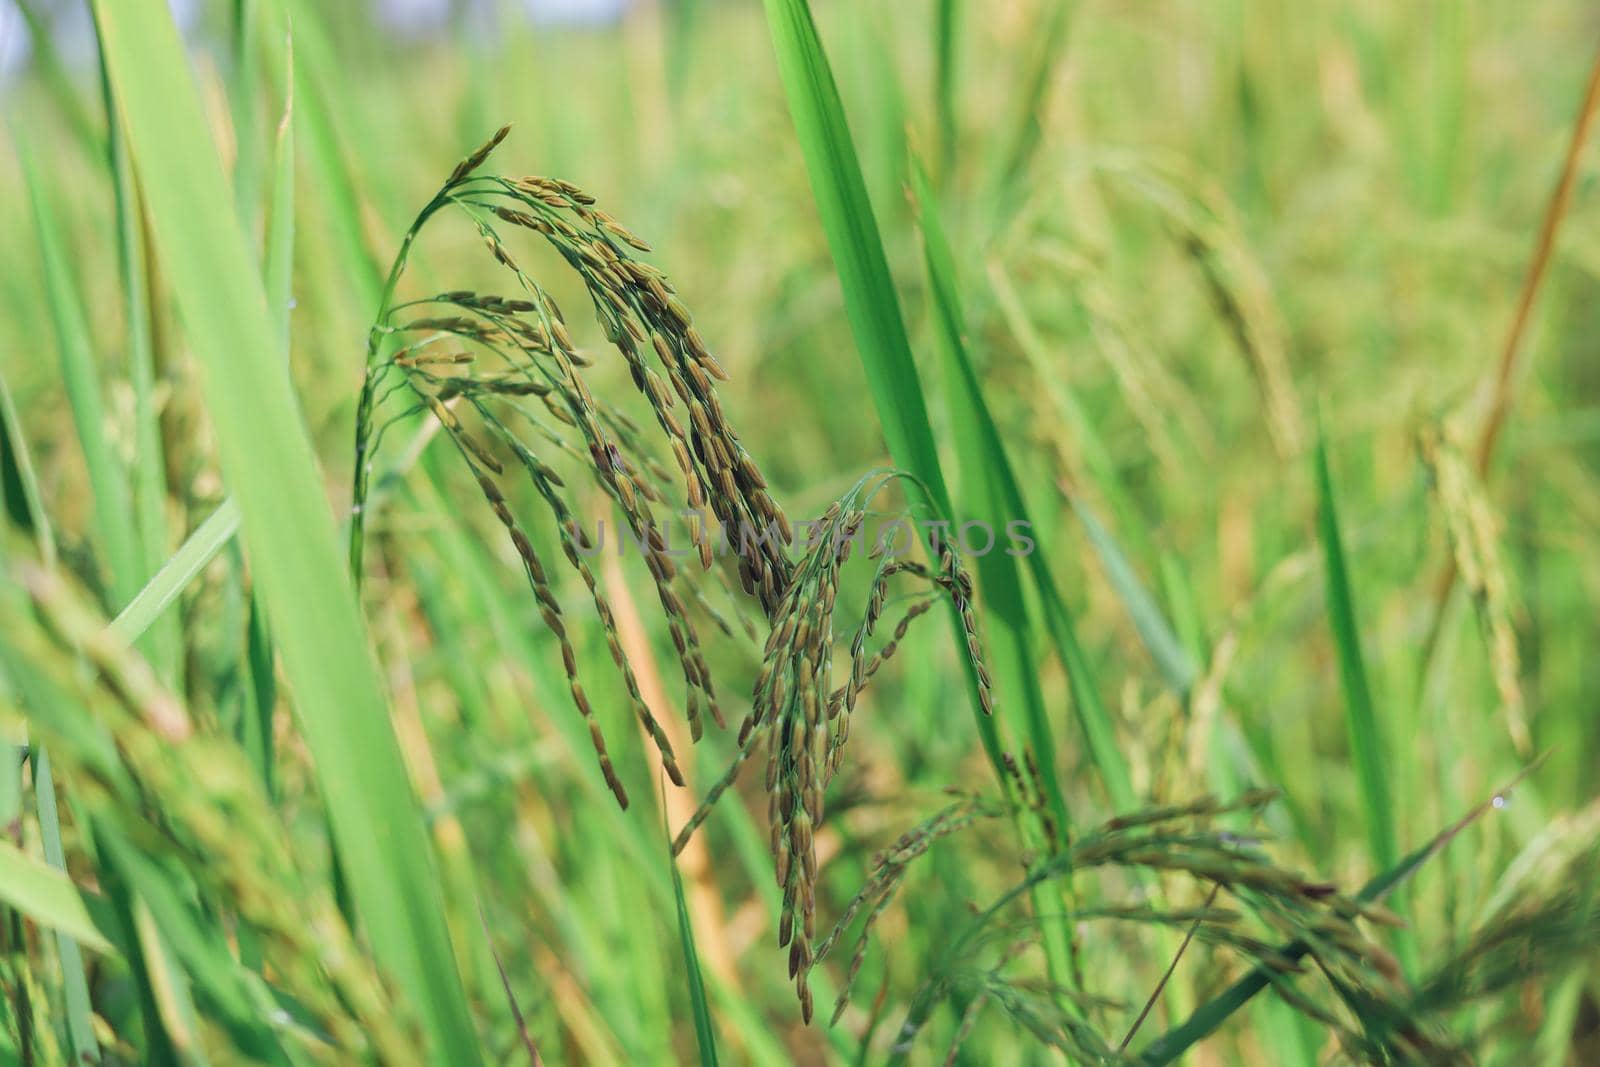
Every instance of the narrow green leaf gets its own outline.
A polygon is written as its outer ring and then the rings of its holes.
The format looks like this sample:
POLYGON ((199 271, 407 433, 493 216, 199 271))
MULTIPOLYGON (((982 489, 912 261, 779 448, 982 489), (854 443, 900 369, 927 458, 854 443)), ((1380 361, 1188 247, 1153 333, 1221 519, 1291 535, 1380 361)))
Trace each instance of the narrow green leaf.
POLYGON ((936 125, 938 133, 938 177, 941 182, 948 182, 954 161, 959 132, 956 104, 957 98, 957 69, 963 9, 962 0, 937 0, 935 14, 935 81, 934 90, 936 125))
MULTIPOLYGON (((958 457, 963 464, 962 483, 989 497, 964 502, 992 524, 1020 523, 1023 531, 1034 528, 1022 492, 965 346, 963 316, 953 257, 929 183, 920 168, 912 168, 915 197, 920 208, 931 291, 946 361, 946 378, 954 424, 963 440, 958 457)), ((1116 743, 1114 728, 1049 567, 1047 553, 1035 546, 1025 554, 1048 629, 1069 678, 1074 706, 1093 761, 1102 774, 1113 802, 1121 810, 1132 810, 1135 800, 1126 764, 1116 743)), ((1021 582, 1013 556, 996 550, 979 559, 985 602, 1020 641, 1026 641, 1027 624, 1022 602, 1021 582)), ((1030 702, 1028 728, 1036 749, 1053 751, 1050 725, 1040 702, 1036 712, 1030 702)), ((1059 818, 1066 819, 1063 800, 1059 818)), ((1051 766, 1047 789, 1055 775, 1051 766)), ((1051 791, 1059 798, 1059 785, 1051 791)))
POLYGON ((1370 851, 1375 864, 1385 868, 1395 865, 1398 855, 1384 740, 1377 718, 1362 654, 1357 614, 1342 541, 1325 439, 1320 434, 1314 456, 1314 472, 1318 504, 1318 528, 1323 550, 1328 613, 1339 663, 1351 757, 1357 775, 1370 851))
POLYGON ((239 527, 240 515, 237 503, 231 497, 224 500, 211 515, 207 517, 118 614, 111 627, 126 640, 132 642, 145 632, 165 611, 233 537, 239 527))
POLYGON ((0 899, 41 925, 60 932, 96 952, 111 955, 115 952, 110 942, 93 921, 78 889, 63 872, 25 853, 5 839, 0 839, 0 899))
POLYGON ((1198 670, 1161 609, 1138 576, 1113 534, 1105 528, 1084 501, 1069 493, 1069 501, 1081 521, 1113 587, 1122 601, 1140 637, 1170 688, 1181 697, 1186 697, 1198 674, 1198 670))
POLYGON ((34 468, 32 464, 12 397, 4 377, 0 374, 0 495, 6 520, 34 536, 42 561, 53 565, 55 558, 55 547, 48 517, 44 509, 34 468))
POLYGON ((668 856, 675 899, 679 935, 687 977, 701 1067, 714 1067, 718 1062, 714 1029, 695 943, 695 939, 676 858, 671 856, 669 848, 668 856))
MULTIPOLYGON (((285 31, 284 55, 287 72, 284 82, 284 104, 276 136, 264 255, 264 284, 269 314, 276 320, 284 363, 289 363, 292 331, 295 187, 293 41, 285 31)), ((250 680, 251 713, 244 718, 242 743, 261 776, 267 795, 275 795, 275 761, 273 719, 277 693, 275 669, 276 655, 260 594, 251 590, 247 645, 247 663, 250 680)))
POLYGON ((806 0, 764 0, 778 63, 818 210, 843 290, 846 311, 883 424, 885 439, 896 462, 925 481, 934 509, 945 518, 951 514, 949 493, 942 473, 920 383, 882 243, 836 85, 806 0))
MULTIPOLYGON (((101 1053, 94 1029, 92 1004, 79 942, 70 933, 57 928, 57 947, 60 964, 69 1038, 79 1063, 100 1063, 101 1053)), ((43 849, 47 864, 66 878, 67 870, 54 783, 47 753, 41 748, 34 753, 34 786, 43 849)))
MULTIPOLYGON (((933 194, 920 161, 911 160, 912 185, 922 224, 925 265, 932 295, 931 305, 943 366, 960 474, 962 531, 973 521, 988 526, 989 550, 976 555, 980 596, 985 607, 991 653, 1002 691, 1020 700, 1023 727, 1033 748, 1040 782, 1054 822, 1065 832, 1072 824, 1056 766, 1056 747, 1040 684, 1040 666, 1033 658, 1030 645, 1030 626, 1022 582, 1010 542, 1014 531, 1032 529, 1016 481, 966 351, 964 314, 956 271, 933 194)), ((1072 956, 1065 925, 1052 919, 1064 910, 1060 892, 1041 889, 1036 896, 1053 971, 1072 956)), ((1058 983, 1073 984, 1073 970, 1051 975, 1058 983)))
POLYGON ((288 358, 290 339, 290 314, 293 302, 292 281, 295 232, 295 170, 293 44, 286 33, 284 49, 286 67, 284 106, 276 137, 264 256, 264 284, 269 313, 277 322, 282 340, 285 362, 288 358))
POLYGON ((245 541, 276 636, 303 732, 316 765, 341 862, 377 958, 420 1023, 432 1062, 461 1065, 479 1063, 479 1048, 443 915, 441 892, 418 807, 408 781, 348 577, 344 571, 312 448, 290 387, 259 275, 240 227, 175 25, 161 0, 96 0, 106 58, 149 209, 152 233, 201 366, 205 399, 218 439, 224 478, 240 502, 245 541))
POLYGON ((298 150, 303 149, 310 179, 324 208, 323 219, 332 230, 331 241, 345 279, 359 287, 358 300, 363 309, 377 306, 387 266, 368 243, 363 222, 363 198, 372 182, 364 186, 352 172, 348 159, 362 157, 359 144, 350 145, 363 133, 362 129, 341 130, 334 118, 355 94, 340 82, 341 70, 336 49, 323 24, 331 8, 306 0, 274 0, 285 32, 261 35, 269 78, 288 96, 292 91, 298 150), (293 29, 294 55, 288 47, 290 25, 293 29))
MULTIPOLYGON (((132 504, 137 527, 140 579, 154 574, 166 557, 168 545, 166 468, 156 397, 155 361, 142 211, 123 128, 113 104, 109 75, 102 60, 100 67, 102 98, 107 117, 107 146, 116 210, 117 253, 121 279, 127 358, 127 377, 133 393, 133 423, 132 504)), ((141 650, 163 680, 171 683, 179 668, 181 636, 176 616, 156 620, 141 638, 141 650)))
POLYGON ((976 559, 991 645, 1007 691, 1022 698, 1023 720, 1038 759, 1041 779, 1055 818, 1063 828, 1071 825, 1054 762, 1055 747, 1039 684, 1039 665, 1032 660, 1029 645, 1030 628, 1022 582, 1010 544, 1012 530, 1031 528, 1016 480, 966 350, 964 313, 955 265, 928 179, 919 161, 912 161, 912 189, 920 213, 935 332, 943 358, 944 375, 960 473, 962 522, 984 522, 995 542, 976 559))
POLYGON ((100 376, 85 308, 68 266, 71 255, 61 235, 44 181, 33 161, 31 152, 14 127, 19 157, 32 208, 40 256, 41 277, 55 330, 60 366, 93 496, 93 541, 103 555, 112 600, 119 602, 130 596, 141 580, 132 510, 126 474, 112 447, 102 400, 100 376))
POLYGON ((1163 593, 1170 607, 1174 633, 1181 647, 1191 663, 1203 662, 1207 657, 1204 619, 1198 604, 1190 577, 1179 557, 1172 553, 1163 551, 1158 559, 1163 593))
MULTIPOLYGON (((893 462, 919 480, 913 503, 927 518, 950 519, 954 513, 932 433, 922 389, 875 218, 837 88, 807 0, 764 0, 778 65, 819 215, 842 287, 846 311, 893 462)), ((997 774, 1004 780, 998 726, 979 710, 976 673, 968 663, 967 682, 980 737, 997 774)), ((959 636, 961 627, 952 609, 951 620, 959 636)))
POLYGON ((258 31, 257 0, 232 0, 231 22, 233 62, 230 66, 228 93, 236 146, 232 177, 238 214, 247 232, 254 232, 258 218, 262 173, 257 89, 259 54, 255 39, 258 31))

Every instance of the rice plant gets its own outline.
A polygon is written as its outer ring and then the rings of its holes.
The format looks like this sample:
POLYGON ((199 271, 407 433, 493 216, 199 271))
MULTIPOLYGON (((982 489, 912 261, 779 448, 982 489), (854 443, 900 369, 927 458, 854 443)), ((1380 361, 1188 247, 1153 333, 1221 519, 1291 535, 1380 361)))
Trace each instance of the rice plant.
POLYGON ((0 324, 0 1058, 21 1063, 1264 1063, 1590 1063, 1597 1047, 1594 595, 1594 145, 1600 73, 1585 5, 1185 4, 638 2, 579 26, 528 19, 517 5, 321 5, 275 0, 170 7, 159 0, 18 0, 0 7, 0 96, 7 110, 0 324))

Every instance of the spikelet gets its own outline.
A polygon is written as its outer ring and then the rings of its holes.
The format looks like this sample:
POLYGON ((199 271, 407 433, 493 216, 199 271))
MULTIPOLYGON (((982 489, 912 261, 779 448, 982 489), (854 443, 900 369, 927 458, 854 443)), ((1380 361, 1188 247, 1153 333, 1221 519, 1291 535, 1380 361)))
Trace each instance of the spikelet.
MULTIPOLYGON (((676 838, 674 848, 680 850, 756 751, 764 751, 771 857, 782 901, 778 934, 805 1018, 809 1020, 812 1000, 806 978, 818 955, 813 949, 819 868, 815 840, 825 815, 824 791, 836 771, 849 730, 849 711, 860 691, 905 640, 910 624, 946 596, 960 611, 969 639, 960 651, 976 658, 978 644, 971 583, 953 546, 940 546, 938 569, 908 559, 880 558, 870 591, 865 616, 852 632, 849 678, 843 686, 833 686, 832 652, 836 633, 835 611, 840 574, 863 530, 868 505, 893 477, 865 481, 825 510, 803 555, 794 562, 792 583, 778 595, 750 711, 739 731, 740 754, 676 838), (886 646, 870 657, 865 646, 885 608, 889 583, 899 575, 923 583, 928 595, 909 606, 886 646)), ((988 706, 987 675, 980 658, 975 659, 988 706)))
POLYGON ((1489 663, 1511 740, 1517 751, 1525 757, 1532 752, 1532 738, 1520 680, 1521 665, 1514 620, 1515 606, 1506 570, 1501 559, 1499 522, 1451 426, 1426 428, 1420 435, 1420 446, 1444 519, 1455 561, 1475 607, 1481 630, 1489 650, 1489 663))
POLYGON ((492 151, 503 141, 510 131, 510 126, 506 125, 497 130, 491 138, 459 163, 447 181, 447 185, 453 185, 467 178, 484 162, 492 151))
MULTIPOLYGON (((519 558, 545 626, 554 635, 575 707, 588 724, 601 776, 623 806, 628 800, 578 672, 578 659, 549 569, 498 483, 508 453, 522 469, 555 530, 566 563, 583 581, 640 725, 659 750, 669 779, 684 781, 666 733, 645 703, 616 631, 616 620, 585 557, 590 554, 551 460, 557 455, 584 468, 621 516, 619 536, 638 550, 654 588, 681 669, 689 734, 698 741, 707 719, 725 724, 690 605, 705 602, 689 576, 708 570, 736 580, 766 616, 770 629, 752 705, 739 730, 739 755, 674 841, 681 848, 755 753, 764 753, 774 874, 782 894, 779 940, 806 1019, 812 1011, 807 976, 816 959, 817 836, 825 817, 824 790, 837 771, 859 694, 901 647, 911 623, 944 597, 954 605, 964 626, 961 654, 975 663, 985 711, 992 707, 970 582, 953 547, 941 544, 930 563, 880 559, 865 620, 847 630, 853 635, 847 679, 833 678, 839 577, 863 531, 870 501, 898 476, 874 474, 829 508, 820 521, 821 537, 792 558, 793 530, 762 471, 730 423, 715 386, 728 378, 667 275, 634 257, 649 247, 570 182, 534 176, 512 180, 477 172, 503 130, 455 169, 438 202, 463 207, 492 258, 516 281, 514 296, 456 288, 385 311, 371 333, 368 377, 358 418, 357 456, 366 457, 376 385, 394 372, 458 449, 519 558), (506 239, 515 230, 549 246, 583 284, 601 331, 625 367, 654 424, 648 430, 596 397, 584 373, 593 361, 578 350, 574 327, 506 239), (701 515, 687 568, 675 559, 655 518, 659 509, 685 506, 701 515), (874 652, 867 649, 896 578, 920 583, 925 595, 905 610, 888 642, 874 652), (717 571, 712 531, 733 556, 726 576, 717 571), (399 349, 385 360, 377 344, 393 336, 399 349), (672 455, 660 463, 652 448, 672 455)), ((358 510, 366 482, 357 478, 358 510)))
MULTIPOLYGON (((680 663, 690 735, 702 737, 706 718, 721 727, 725 721, 689 604, 705 602, 673 557, 656 519, 657 509, 682 504, 708 514, 692 550, 701 570, 715 566, 711 529, 790 529, 767 490, 767 481, 729 424, 713 384, 726 378, 673 286, 659 270, 632 257, 649 245, 593 204, 595 199, 568 181, 533 177, 510 180, 478 171, 507 132, 504 128, 455 167, 435 205, 463 207, 494 260, 511 273, 520 292, 510 296, 458 288, 386 309, 371 333, 368 376, 358 414, 355 516, 363 513, 377 383, 395 371, 460 451, 523 564, 546 625, 555 633, 576 704, 590 724, 601 772, 620 803, 627 802, 576 674, 576 659, 545 565, 491 477, 505 473, 501 458, 508 449, 530 478, 537 498, 556 525, 564 557, 591 593, 607 644, 642 727, 660 749, 667 775, 680 786, 683 779, 665 732, 639 697, 638 684, 617 639, 615 621, 576 538, 577 524, 563 497, 564 482, 540 454, 546 445, 562 456, 583 462, 621 514, 619 536, 639 546, 680 663), (607 340, 622 357, 676 463, 659 464, 642 429, 592 393, 583 373, 593 360, 579 350, 568 318, 547 291, 519 265, 520 258, 496 227, 505 224, 545 242, 579 275, 607 340), (386 360, 377 342, 392 335, 400 343, 386 360), (522 430, 526 423, 542 441, 537 452, 522 430), (464 417, 489 431, 488 444, 464 417)), ((788 584, 792 565, 783 536, 731 540, 747 587, 769 613, 788 584)))

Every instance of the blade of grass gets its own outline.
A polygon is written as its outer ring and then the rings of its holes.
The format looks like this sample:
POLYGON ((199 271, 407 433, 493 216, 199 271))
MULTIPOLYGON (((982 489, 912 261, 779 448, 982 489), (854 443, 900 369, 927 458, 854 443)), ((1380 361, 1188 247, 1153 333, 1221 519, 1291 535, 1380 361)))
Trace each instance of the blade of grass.
MULTIPOLYGON (((263 272, 268 311, 278 328, 283 361, 287 365, 290 359, 293 261, 294 257, 295 160, 293 114, 293 41, 285 31, 285 61, 287 68, 282 115, 277 129, 266 230, 263 272)), ((246 653, 252 713, 244 719, 242 742, 259 772, 268 796, 275 796, 275 763, 273 717, 276 701, 275 650, 261 597, 251 590, 246 653)))
MULTIPOLYGON (((1091 759, 1103 777, 1110 798, 1117 811, 1132 811, 1138 806, 1125 760, 1117 743, 1114 724, 1095 683, 1089 661, 1077 637, 1071 617, 1058 595, 1042 552, 1028 557, 1044 607, 1045 620, 1069 678, 1074 710, 1091 759)), ((1014 336, 1046 388, 1078 430, 1084 456, 1107 498, 1119 504, 1118 513, 1131 517, 1135 511, 1126 496, 1110 456, 1071 392, 1050 369, 1044 342, 1028 316, 1011 281, 999 264, 990 264, 989 278, 993 295, 1014 336)))
POLYGON ((781 76, 821 220, 843 290, 847 315, 858 345, 873 397, 882 412, 884 434, 891 456, 926 483, 931 505, 948 517, 949 495, 939 462, 918 375, 882 243, 836 85, 807 0, 764 0, 781 76))
MULTIPOLYGON (((927 517, 950 519, 954 514, 931 428, 919 378, 879 232, 838 91, 807 0, 763 0, 779 69, 820 218, 842 287, 846 312, 893 461, 921 481, 916 507, 927 517)), ((978 711, 976 675, 969 668, 968 683, 978 727, 990 760, 1003 781, 998 726, 978 711)))
MULTIPOLYGON (((955 265, 928 178, 920 162, 912 160, 912 188, 922 225, 925 267, 928 276, 936 338, 941 354, 960 477, 962 525, 975 521, 987 524, 997 539, 1014 522, 1029 523, 1017 483, 966 350, 966 326, 955 265)), ((1022 697, 1025 727, 1038 757, 1040 777, 1054 816, 1064 830, 1071 826, 1054 759, 1055 747, 1039 684, 1039 665, 1032 660, 1029 636, 1031 632, 1022 582, 1014 557, 996 545, 975 559, 995 662, 1007 684, 1004 689, 1022 697)))
MULTIPOLYGON (((913 168, 914 192, 920 211, 933 302, 938 312, 953 422, 965 428, 966 441, 958 458, 971 469, 963 469, 963 483, 980 486, 992 496, 983 506, 982 517, 993 523, 1022 522, 1031 530, 1031 519, 1000 434, 965 348, 963 317, 954 261, 932 191, 922 170, 913 168)), ((1026 556, 1048 630, 1068 676, 1074 708, 1087 742, 1090 757, 1102 774, 1113 803, 1119 810, 1132 810, 1136 803, 1126 764, 1116 744, 1114 726, 1099 693, 1071 617, 1057 590, 1045 551, 1034 550, 1026 556)), ((993 551, 979 560, 980 577, 993 570, 992 578, 1021 605, 1021 584, 1013 556, 993 551)), ((1050 743, 1050 726, 1042 711, 1027 723, 1034 744, 1050 743)), ((1013 618, 1017 609, 1001 604, 1001 619, 1013 618)), ((1024 616, 1019 633, 1025 639, 1027 628, 1024 616)), ((1049 767, 1048 785, 1054 782, 1054 766, 1049 767)))
POLYGON ((287 70, 283 110, 276 136, 264 255, 264 284, 269 314, 277 321, 286 363, 289 355, 295 225, 295 168, 293 46, 286 33, 284 48, 287 70))
POLYGON ((337 52, 326 32, 323 6, 301 0, 277 0, 273 5, 281 21, 281 32, 261 34, 269 78, 288 96, 292 88, 298 132, 297 147, 304 149, 309 174, 326 208, 323 218, 333 231, 331 240, 346 279, 361 288, 355 299, 362 308, 376 305, 384 280, 385 264, 369 244, 363 227, 364 199, 368 194, 352 173, 348 160, 359 145, 352 148, 347 138, 360 135, 362 130, 340 130, 334 119, 339 103, 352 97, 341 83, 337 52), (291 19, 294 45, 292 60, 288 46, 291 19))
POLYGON ((868 193, 879 223, 891 227, 904 215, 906 185, 908 110, 906 96, 895 62, 894 42, 900 37, 900 25, 887 15, 885 5, 861 4, 842 7, 839 37, 842 46, 833 58, 834 70, 841 72, 842 96, 850 96, 856 117, 854 144, 868 193))
POLYGON ((961 38, 962 0, 937 0, 935 15, 935 78, 934 91, 938 153, 938 179, 947 184, 951 178, 959 132, 956 107, 957 83, 958 44, 961 38))
POLYGON ((154 623, 233 537, 239 528, 240 514, 238 503, 231 497, 224 500, 211 515, 206 518, 117 615, 112 624, 113 629, 126 640, 133 642, 154 623))
MULTIPOLYGON (((912 187, 922 226, 925 265, 932 294, 931 307, 941 355, 961 481, 963 529, 972 521, 986 523, 993 537, 1003 530, 1009 539, 1015 521, 1028 522, 1019 490, 965 348, 966 329, 956 270, 929 182, 920 161, 911 160, 912 187)), ((1040 783, 1052 818, 1062 835, 1069 833, 1072 824, 1056 768, 1056 747, 1039 680, 1041 667, 1032 657, 1028 614, 1023 585, 1014 556, 992 544, 977 560, 980 596, 986 609, 990 652, 1004 691, 1021 697, 1023 727, 1034 750, 1040 783)), ((1071 880, 1063 880, 1060 890, 1034 892, 1054 981, 1072 988, 1080 984, 1075 963, 1066 974, 1053 973, 1059 961, 1072 961, 1073 948, 1068 929, 1059 918, 1072 907, 1071 880)))
MULTIPOLYGON (((155 395, 156 387, 144 230, 141 206, 127 148, 125 132, 113 106, 109 76, 102 61, 100 68, 102 99, 107 119, 109 160, 116 211, 117 254, 121 277, 127 357, 127 376, 133 392, 133 431, 132 494, 141 577, 155 574, 167 554, 166 473, 155 395)), ((171 683, 179 668, 181 636, 176 616, 155 620, 140 641, 141 650, 163 680, 171 683)))
POLYGON ((47 565, 53 565, 56 557, 54 541, 47 514, 44 510, 35 472, 25 443, 13 400, 4 376, 0 374, 0 495, 3 499, 3 513, 10 522, 33 536, 41 558, 47 565))
POLYGON ((1125 606, 1142 642, 1151 655, 1169 687, 1180 697, 1186 697, 1197 677, 1198 670, 1161 609, 1135 571, 1114 535, 1103 525, 1084 501, 1063 485, 1063 491, 1082 524, 1112 584, 1125 606))
POLYGON ((115 954, 111 943, 95 924, 76 885, 60 870, 27 854, 7 840, 0 839, 0 899, 36 922, 99 953, 115 954))
POLYGON ((1314 472, 1318 504, 1318 528, 1323 550, 1328 615, 1339 662, 1352 764, 1356 771, 1371 857, 1380 868, 1392 868, 1398 857, 1384 738, 1376 716, 1361 647, 1359 626, 1340 528, 1325 438, 1319 436, 1314 458, 1314 472))
MULTIPOLYGON (((1391 868, 1399 858, 1391 777, 1386 758, 1387 747, 1382 725, 1377 717, 1362 651, 1358 617, 1341 534, 1325 436, 1319 425, 1314 457, 1319 533, 1323 549, 1327 609, 1339 664, 1351 758, 1356 775, 1371 859, 1378 868, 1391 868)), ((1416 943, 1408 931, 1402 929, 1393 935, 1397 956, 1404 970, 1416 973, 1416 943)))
POLYGON ((439 883, 347 575, 343 568, 311 446, 282 365, 261 282, 235 216, 225 177, 207 129, 181 42, 165 5, 157 1, 98 2, 103 48, 148 204, 154 237, 201 365, 204 392, 220 447, 223 474, 240 501, 245 540, 274 629, 304 733, 315 762, 343 866, 375 953, 421 1024, 433 1063, 479 1063, 479 1048, 444 919, 439 883))
POLYGON ((259 57, 255 36, 258 31, 255 0, 231 0, 231 20, 233 61, 228 87, 230 111, 234 129, 235 154, 232 178, 239 217, 247 232, 255 232, 262 181, 260 154, 257 85, 259 57))
POLYGON ((92 540, 101 554, 106 570, 107 589, 113 603, 124 602, 138 586, 140 575, 132 509, 127 487, 127 476, 112 448, 102 400, 99 370, 83 302, 68 266, 70 257, 47 193, 47 185, 35 165, 30 148, 17 128, 12 128, 32 209, 39 249, 42 281, 56 334, 60 366, 94 500, 92 540))
MULTIPOLYGON (((68 1033, 78 1063, 100 1063, 101 1051, 94 1030, 92 1004, 79 943, 69 932, 58 929, 56 941, 61 972, 68 1033)), ((54 783, 47 753, 41 748, 34 753, 34 788, 43 849, 48 864, 65 878, 67 870, 54 783)))
MULTIPOLYGON (((705 1067, 715 1067, 718 1062, 714 1025, 710 1014, 703 977, 700 967, 694 935, 677 861, 670 853, 671 829, 664 827, 669 848, 667 857, 671 870, 679 936, 686 970, 700 1063, 705 1067)), ((665 812, 665 798, 661 808, 665 812)))

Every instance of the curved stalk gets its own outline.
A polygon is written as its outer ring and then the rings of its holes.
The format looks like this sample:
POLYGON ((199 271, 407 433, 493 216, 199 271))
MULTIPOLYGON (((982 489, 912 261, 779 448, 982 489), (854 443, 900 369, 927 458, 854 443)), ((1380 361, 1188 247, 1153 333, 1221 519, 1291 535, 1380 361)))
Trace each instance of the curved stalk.
POLYGON ((354 438, 354 460, 348 557, 351 576, 358 594, 362 590, 365 531, 365 511, 369 493, 371 468, 370 447, 377 386, 386 365, 381 358, 389 332, 386 326, 395 292, 417 235, 434 213, 448 201, 453 182, 444 187, 420 212, 404 236, 383 287, 378 308, 368 335, 363 382, 357 408, 354 438))

